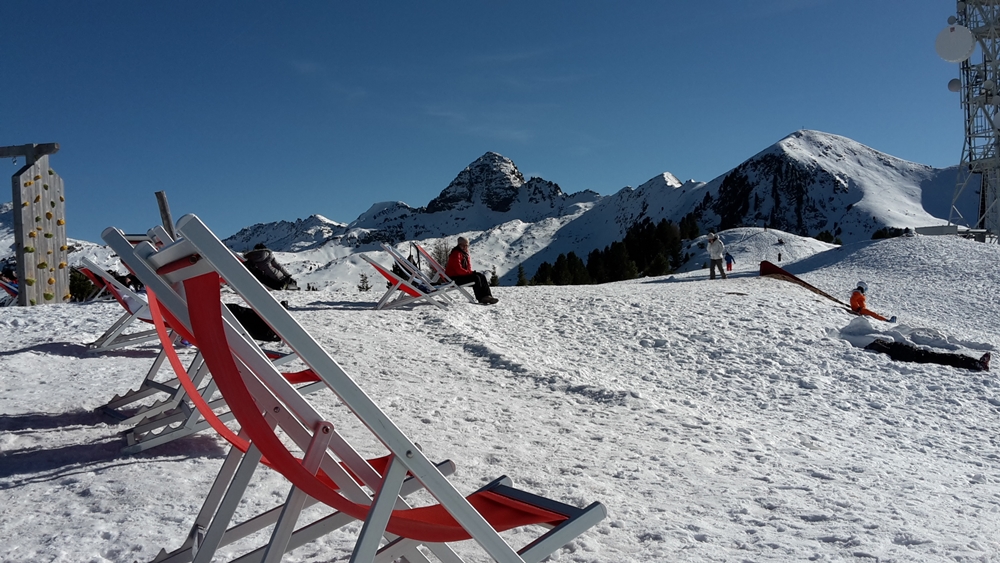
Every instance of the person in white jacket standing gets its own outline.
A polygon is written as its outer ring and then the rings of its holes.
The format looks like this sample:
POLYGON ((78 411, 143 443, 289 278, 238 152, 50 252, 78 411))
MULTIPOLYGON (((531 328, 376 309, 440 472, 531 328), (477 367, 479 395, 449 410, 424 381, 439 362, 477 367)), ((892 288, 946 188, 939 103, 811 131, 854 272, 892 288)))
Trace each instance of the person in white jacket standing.
POLYGON ((714 232, 710 232, 708 236, 708 244, 707 248, 709 253, 710 261, 710 279, 715 280, 715 270, 717 267, 722 279, 726 279, 727 276, 723 267, 723 261, 725 253, 725 247, 722 241, 714 232))

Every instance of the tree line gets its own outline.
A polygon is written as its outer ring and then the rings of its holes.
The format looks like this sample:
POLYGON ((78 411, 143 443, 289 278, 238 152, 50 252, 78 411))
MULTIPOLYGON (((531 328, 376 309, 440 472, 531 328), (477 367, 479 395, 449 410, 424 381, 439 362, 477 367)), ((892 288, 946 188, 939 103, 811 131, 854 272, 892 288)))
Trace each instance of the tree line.
POLYGON ((647 218, 629 228, 623 240, 614 242, 602 249, 595 249, 587 255, 586 262, 574 252, 559 255, 553 264, 544 261, 529 280, 521 265, 518 269, 518 285, 572 285, 597 284, 649 276, 659 276, 674 272, 690 257, 682 251, 682 241, 696 238, 701 234, 694 218, 686 215, 679 224, 664 218, 657 224, 647 218))

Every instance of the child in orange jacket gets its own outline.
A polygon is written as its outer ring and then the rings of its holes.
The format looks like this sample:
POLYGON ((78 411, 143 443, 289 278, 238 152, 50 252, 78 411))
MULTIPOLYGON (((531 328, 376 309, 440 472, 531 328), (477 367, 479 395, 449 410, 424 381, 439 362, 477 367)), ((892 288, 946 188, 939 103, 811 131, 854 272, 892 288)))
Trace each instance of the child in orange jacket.
POLYGON ((850 304, 852 311, 860 315, 865 315, 883 321, 896 323, 896 317, 886 318, 872 311, 866 307, 866 298, 867 284, 863 281, 859 281, 856 288, 851 294, 850 304))

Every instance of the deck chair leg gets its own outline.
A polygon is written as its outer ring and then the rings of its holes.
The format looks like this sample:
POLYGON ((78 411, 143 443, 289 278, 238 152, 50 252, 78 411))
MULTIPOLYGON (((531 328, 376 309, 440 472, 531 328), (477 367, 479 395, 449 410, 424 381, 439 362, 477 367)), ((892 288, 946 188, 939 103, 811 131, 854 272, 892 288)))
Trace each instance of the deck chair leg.
POLYGON ((89 346, 93 348, 102 348, 108 343, 113 340, 124 330, 125 326, 137 317, 139 313, 124 313, 110 328, 89 346))
POLYGON ((216 510, 200 544, 192 546, 193 563, 209 563, 222 542, 223 537, 254 472, 257 467, 262 456, 259 450, 251 444, 250 448, 243 456, 216 510))
POLYGON ((407 468, 394 456, 386 471, 378 491, 375 496, 349 563, 372 563, 376 555, 388 521, 400 492, 403 481, 406 476, 407 468))
MULTIPOLYGON (((334 512, 293 532, 288 545, 286 553, 311 542, 349 524, 358 521, 352 517, 340 512, 334 512)), ((275 522, 283 506, 279 506, 238 525, 230 529, 223 543, 225 545, 265 528, 275 522), (229 539, 231 533, 234 539, 229 539)), ((454 554, 440 553, 442 550, 450 553, 450 548, 445 544, 430 544, 432 552, 444 563, 465 563, 454 554)), ((261 563, 265 546, 234 559, 229 563, 261 563)), ((404 481, 399 496, 406 497, 423 488, 417 479, 410 477, 404 481)), ((404 549, 399 549, 393 561, 405 555, 411 563, 429 563, 421 553, 413 557, 404 549)), ((456 468, 453 462, 446 460, 435 465, 444 475, 452 475, 456 468)), ((306 507, 316 504, 317 500, 310 497, 305 504, 306 507)), ((412 542, 415 548, 416 543, 412 542)))
MULTIPOLYGON (((166 357, 166 353, 162 349, 142 385, 149 389, 146 395, 156 392, 168 393, 168 397, 145 407, 140 407, 134 415, 120 422, 122 424, 131 424, 140 423, 146 420, 167 412, 181 404, 182 400, 186 393, 179 381, 175 378, 163 383, 153 380, 166 357)), ((200 351, 191 362, 187 373, 192 374, 196 385, 207 375, 207 369, 200 351)))
POLYGON ((118 412, 120 408, 142 399, 150 395, 163 391, 162 385, 153 380, 166 358, 165 353, 161 351, 157 356, 153 364, 148 371, 146 377, 136 389, 127 391, 124 395, 116 395, 107 403, 98 409, 104 413, 125 423, 134 417, 128 417, 118 412))
MULTIPOLYGON (((264 555, 263 563, 278 563, 286 551, 290 539, 300 514, 308 497, 304 492, 293 486, 276 525, 264 555)), ((302 462, 304 468, 314 474, 319 471, 321 462, 324 456, 333 434, 333 425, 325 421, 318 423, 302 462)))
POLYGON ((518 552, 526 563, 537 563, 550 555, 556 550, 564 546, 567 542, 583 533, 599 522, 607 515, 602 505, 592 504, 575 517, 554 528, 518 552))
MULTIPOLYGON (((236 474, 241 468, 246 455, 235 447, 231 447, 211 487, 193 524, 186 540, 181 547, 169 553, 162 550, 152 563, 190 563, 204 543, 206 529, 210 527, 228 489, 232 487, 236 474)), ((260 454, 256 454, 259 460, 260 454)))
POLYGON ((375 559, 375 563, 391 563, 402 558, 411 563, 421 563, 428 560, 424 554, 417 548, 420 544, 429 550, 443 563, 466 563, 446 544, 425 542, 421 543, 408 539, 399 537, 390 542, 379 550, 375 559))
POLYGON ((379 310, 383 308, 392 296, 394 291, 399 290, 402 284, 398 282, 393 286, 392 291, 387 291, 384 296, 380 299, 375 308, 379 310))

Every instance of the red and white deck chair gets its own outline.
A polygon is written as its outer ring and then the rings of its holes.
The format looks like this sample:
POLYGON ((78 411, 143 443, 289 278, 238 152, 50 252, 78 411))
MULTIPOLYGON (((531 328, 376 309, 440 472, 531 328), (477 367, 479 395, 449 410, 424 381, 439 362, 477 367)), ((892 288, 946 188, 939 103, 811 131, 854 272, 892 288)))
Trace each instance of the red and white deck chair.
POLYGON ((138 332, 125 333, 125 331, 136 319, 146 323, 151 323, 148 306, 144 298, 121 283, 108 273, 87 258, 83 258, 83 267, 77 269, 92 280, 98 280, 94 284, 102 283, 105 288, 125 310, 121 317, 103 334, 95 341, 86 346, 92 351, 104 351, 147 342, 158 339, 154 328, 138 332))
POLYGON ((582 509, 514 489, 504 476, 466 497, 443 474, 245 268, 196 216, 186 215, 177 223, 178 242, 158 250, 147 244, 137 246, 130 257, 114 229, 105 230, 103 237, 151 290, 177 330, 188 331, 198 345, 224 398, 231 407, 247 441, 246 454, 231 454, 211 494, 206 506, 218 507, 203 535, 196 529, 197 552, 194 561, 209 561, 228 531, 224 529, 257 461, 265 461, 293 484, 267 545, 247 560, 279 561, 286 550, 310 536, 311 525, 295 529, 303 506, 313 498, 336 511, 330 518, 363 521, 350 561, 427 561, 421 546, 445 563, 461 561, 446 543, 474 539, 495 562, 536 562, 544 559, 603 519, 607 511, 599 502, 582 509), (321 413, 286 381, 263 352, 237 329, 233 317, 220 303, 219 275, 242 296, 347 408, 321 413), (338 431, 354 423, 371 441, 366 445, 388 451, 382 468, 365 460, 338 431), (502 531, 535 525, 544 528, 535 540, 517 551, 499 535, 502 531), (437 504, 411 508, 401 494, 404 486, 415 481, 437 504), (333 413, 348 419, 334 425, 330 419, 333 413))
MULTIPOLYGON (((226 529, 258 463, 271 466, 242 434, 238 435, 226 424, 234 418, 231 412, 218 413, 220 406, 224 407, 222 400, 209 401, 206 394, 189 374, 171 344, 173 338, 167 328, 168 324, 178 328, 180 334, 191 341, 196 342, 192 332, 167 310, 163 310, 151 290, 149 300, 153 321, 163 344, 165 353, 181 387, 186 390, 203 422, 211 427, 232 446, 220 472, 205 501, 186 540, 181 547, 169 553, 162 549, 155 559, 155 563, 185 563, 193 561, 210 561, 218 547, 229 545, 276 523, 283 512, 284 504, 264 512, 226 529)), ((287 550, 293 549, 354 521, 351 517, 338 512, 318 519, 294 532, 289 537, 287 550)), ((310 369, 281 374, 284 379, 292 384, 316 382, 318 378, 310 369)), ((261 561, 267 546, 243 554, 237 561, 261 561)), ((411 477, 404 482, 400 494, 406 496, 420 489, 419 483, 411 477)), ((384 456, 364 461, 371 467, 384 470, 390 458, 384 456)), ((445 474, 454 473, 454 463, 447 460, 436 465, 445 474)), ((148 281, 168 295, 171 290, 158 279, 144 276, 148 281)), ((295 355, 280 356, 266 351, 266 355, 276 365, 295 355)), ((300 393, 311 392, 318 384, 326 388, 326 383, 316 383, 297 388, 300 393)), ((230 314, 228 320, 234 330, 241 330, 230 314)), ((115 234, 106 232, 106 239, 115 245, 115 234)), ((316 499, 306 499, 303 508, 316 504, 316 499)))
POLYGON ((448 283, 453 284, 472 302, 476 301, 472 294, 469 293, 468 288, 475 284, 470 283, 462 285, 459 285, 446 274, 445 267, 440 264, 430 253, 419 244, 414 242, 410 246, 416 249, 418 257, 418 267, 420 262, 426 261, 433 271, 439 283, 448 283))
POLYGON ((428 287, 410 274, 400 275, 387 268, 365 254, 360 254, 361 258, 368 262, 372 267, 388 281, 389 286, 384 295, 376 302, 375 309, 379 310, 398 307, 424 301, 443 309, 447 303, 432 287, 428 287))
MULTIPOLYGON (((465 289, 473 284, 468 284, 461 286, 443 274, 443 269, 438 273, 436 268, 434 276, 429 275, 420 267, 419 260, 420 255, 418 252, 418 263, 414 263, 410 259, 403 256, 395 247, 382 243, 381 247, 390 255, 403 271, 408 273, 419 288, 429 288, 436 295, 441 296, 450 301, 452 296, 450 292, 458 292, 465 296, 471 304, 477 300, 465 289)), ((432 268, 438 263, 429 261, 432 268)), ((416 243, 411 243, 411 249, 413 246, 420 247, 416 243)))
POLYGON ((18 292, 18 288, 11 284, 0 280, 0 307, 12 306, 17 304, 18 292))

